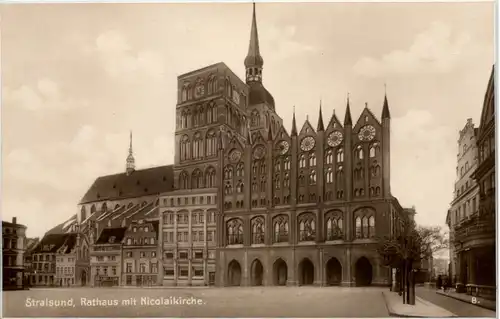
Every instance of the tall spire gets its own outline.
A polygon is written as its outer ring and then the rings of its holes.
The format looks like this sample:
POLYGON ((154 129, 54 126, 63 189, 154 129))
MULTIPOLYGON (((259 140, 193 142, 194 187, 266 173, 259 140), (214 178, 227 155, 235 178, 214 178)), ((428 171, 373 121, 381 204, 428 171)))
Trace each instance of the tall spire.
POLYGON ((345 116, 344 121, 344 126, 347 125, 351 125, 352 127, 352 121, 350 108, 349 95, 348 93, 347 99, 347 103, 345 116))
POLYGON ((130 175, 135 169, 135 159, 133 155, 132 138, 132 131, 130 131, 130 138, 129 153, 126 160, 126 171, 127 175, 130 175))
POLYGON ((320 131, 324 131, 324 125, 322 115, 322 104, 320 99, 320 102, 319 114, 317 130, 319 133, 320 131))
POLYGON ((385 89, 384 100, 382 114, 382 119, 389 119, 391 118, 388 104, 387 93, 387 89, 385 84, 385 89))
POLYGON ((296 117, 295 119, 295 105, 293 108, 293 116, 292 123, 291 136, 297 136, 296 117))
POLYGON ((251 30, 249 46, 247 57, 246 57, 244 62, 246 69, 246 78, 247 82, 262 82, 262 69, 264 61, 260 53, 259 47, 259 43, 257 25, 256 18, 255 1, 253 4, 253 12, 251 30))

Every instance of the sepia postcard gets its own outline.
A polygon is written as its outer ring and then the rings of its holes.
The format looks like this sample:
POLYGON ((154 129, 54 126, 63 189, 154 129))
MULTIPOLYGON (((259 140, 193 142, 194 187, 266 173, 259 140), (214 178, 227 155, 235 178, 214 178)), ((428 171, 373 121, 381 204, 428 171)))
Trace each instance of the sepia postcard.
POLYGON ((80 318, 213 317, 245 318, 496 317, 497 281, 495 140, 495 3, 491 1, 469 2, 257 2, 111 3, 0 3, 1 30, 2 258, 2 316, 13 318, 56 317, 80 318))

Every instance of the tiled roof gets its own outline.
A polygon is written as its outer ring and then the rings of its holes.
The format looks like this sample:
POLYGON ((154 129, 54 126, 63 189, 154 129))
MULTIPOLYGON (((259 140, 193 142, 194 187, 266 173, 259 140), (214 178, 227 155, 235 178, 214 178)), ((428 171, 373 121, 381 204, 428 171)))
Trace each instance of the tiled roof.
POLYGON ((113 243, 120 243, 123 239, 125 232, 127 228, 123 227, 118 227, 116 228, 107 228, 103 229, 97 241, 96 240, 96 244, 107 244, 109 243, 109 239, 114 235, 115 239, 113 243))
POLYGON ((66 238, 65 241, 61 247, 61 248, 63 247, 66 248, 62 251, 59 251, 59 253, 65 254, 70 253, 76 244, 77 234, 75 233, 69 233, 66 238))
POLYGON ((173 174, 173 165, 169 165, 150 168, 141 170, 137 170, 128 175, 124 173, 98 177, 81 200, 80 204, 98 201, 116 199, 130 198, 158 194, 172 190, 174 185, 173 174))
POLYGON ((70 236, 74 234, 67 234, 57 233, 55 234, 46 234, 40 243, 33 251, 33 252, 38 253, 55 253, 65 242, 69 235, 70 236))

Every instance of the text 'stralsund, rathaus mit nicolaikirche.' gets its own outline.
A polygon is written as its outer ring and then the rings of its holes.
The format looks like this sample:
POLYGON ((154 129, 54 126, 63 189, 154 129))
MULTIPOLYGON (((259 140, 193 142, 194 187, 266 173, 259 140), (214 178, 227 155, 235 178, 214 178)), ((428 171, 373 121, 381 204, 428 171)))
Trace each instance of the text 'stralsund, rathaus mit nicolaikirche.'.
POLYGON ((375 249, 375 236, 398 232, 403 209, 390 191, 390 115, 387 97, 383 98, 383 109, 380 120, 366 107, 356 121, 352 120, 348 100, 344 120, 340 121, 334 114, 328 122, 323 121, 320 105, 318 123, 314 126, 308 121, 298 128, 294 118, 289 133, 276 111, 274 99, 262 83, 264 59, 260 54, 255 10, 254 6, 248 54, 244 61, 247 81, 242 81, 222 62, 178 76, 178 102, 176 108, 175 161, 173 165, 136 170, 131 140, 126 172, 97 178, 78 205, 78 213, 69 220, 48 232, 33 254, 33 262, 44 260, 50 263, 30 279, 34 285, 60 285, 69 263, 74 270, 71 279, 63 284, 96 286, 109 285, 215 285, 219 286, 282 285, 387 285, 390 281, 390 271, 383 264, 375 249))

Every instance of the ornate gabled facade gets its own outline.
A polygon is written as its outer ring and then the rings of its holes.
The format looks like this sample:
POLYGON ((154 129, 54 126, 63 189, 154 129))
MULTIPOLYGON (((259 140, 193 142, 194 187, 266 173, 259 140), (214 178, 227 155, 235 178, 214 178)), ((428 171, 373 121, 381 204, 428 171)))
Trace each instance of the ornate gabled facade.
POLYGON ((18 289, 24 289, 25 285, 24 276, 25 269, 24 260, 24 255, 26 251, 26 226, 18 223, 16 217, 13 217, 12 222, 2 221, 2 236, 3 240, 2 251, 3 261, 2 265, 3 273, 3 284, 2 286, 3 290, 18 289))
POLYGON ((496 295, 496 270, 495 227, 496 223, 495 176, 495 99, 494 84, 495 69, 493 66, 485 95, 479 128, 477 133, 476 140, 478 151, 478 158, 477 167, 472 175, 479 186, 479 197, 478 210, 470 215, 455 228, 454 241, 454 246, 457 256, 457 291, 494 299, 496 295))

